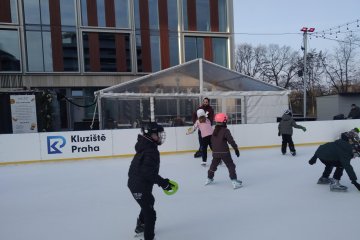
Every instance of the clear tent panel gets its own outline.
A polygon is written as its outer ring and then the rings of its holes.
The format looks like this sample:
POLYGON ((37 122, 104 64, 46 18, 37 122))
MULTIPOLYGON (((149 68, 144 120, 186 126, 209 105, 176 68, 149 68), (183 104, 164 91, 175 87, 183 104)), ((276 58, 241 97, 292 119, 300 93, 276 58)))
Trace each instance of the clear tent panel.
POLYGON ((166 93, 171 94, 196 94, 200 93, 199 66, 198 61, 194 61, 183 65, 174 67, 155 73, 109 88, 103 90, 104 93, 156 93, 162 94, 166 93))

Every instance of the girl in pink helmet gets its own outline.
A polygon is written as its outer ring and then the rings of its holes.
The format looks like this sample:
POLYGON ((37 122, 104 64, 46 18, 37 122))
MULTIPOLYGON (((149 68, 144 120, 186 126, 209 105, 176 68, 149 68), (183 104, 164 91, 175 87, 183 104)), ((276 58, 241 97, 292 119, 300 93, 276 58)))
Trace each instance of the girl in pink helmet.
POLYGON ((202 109, 198 109, 197 112, 197 116, 198 118, 193 126, 194 127, 189 128, 186 134, 190 134, 199 129, 201 134, 201 143, 202 161, 201 165, 206 167, 207 157, 207 153, 208 145, 212 150, 211 138, 213 131, 213 129, 211 125, 211 121, 206 117, 208 117, 206 112, 202 109))
POLYGON ((230 144, 233 148, 237 157, 239 157, 240 153, 238 147, 231 134, 229 129, 227 128, 227 124, 228 116, 224 113, 217 113, 214 119, 216 124, 215 129, 211 138, 212 146, 213 158, 212 162, 208 171, 208 177, 205 184, 206 185, 213 183, 214 179, 214 175, 217 168, 221 161, 222 160, 225 164, 228 169, 230 178, 232 182, 233 188, 236 189, 242 187, 242 181, 238 180, 235 168, 236 167, 232 159, 228 144, 230 144))

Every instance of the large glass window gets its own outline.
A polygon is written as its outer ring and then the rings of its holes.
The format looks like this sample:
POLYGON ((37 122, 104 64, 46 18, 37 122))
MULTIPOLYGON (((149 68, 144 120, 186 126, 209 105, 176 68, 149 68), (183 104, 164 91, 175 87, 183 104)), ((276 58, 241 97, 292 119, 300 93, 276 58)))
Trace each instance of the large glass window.
MULTIPOLYGON (((115 18, 115 24, 116 28, 130 28, 130 7, 129 0, 114 0, 114 5, 115 9, 111 9, 111 11, 114 10, 115 18)), ((97 0, 96 2, 97 26, 100 27, 106 27, 106 14, 107 14, 105 5, 107 1, 101 0, 97 0)), ((81 7, 82 25, 85 26, 90 26, 89 23, 89 18, 94 16, 89 15, 88 11, 87 2, 86 0, 81 0, 81 7)))
POLYGON ((189 30, 189 24, 192 24, 194 28, 196 23, 196 28, 190 30, 201 31, 212 31, 211 29, 215 26, 211 26, 211 22, 214 21, 218 23, 215 25, 218 26, 220 32, 227 32, 227 0, 217 0, 217 4, 211 4, 212 1, 208 0, 196 0, 195 3, 191 0, 183 0, 183 19, 184 31, 189 30), (217 11, 218 19, 212 19, 210 18, 216 16, 211 16, 211 12, 215 12, 213 11, 217 11), (189 4, 196 4, 195 6, 196 10, 191 8, 187 9, 189 4), (196 18, 196 22, 189 23, 190 20, 195 21, 196 18))
POLYGON ((50 10, 50 1, 42 0, 26 0, 24 3, 24 8, 26 37, 27 63, 27 70, 31 72, 78 71, 77 46, 77 42, 75 24, 76 26, 75 5, 75 0, 60 0, 60 9, 56 9, 54 4, 51 12, 50 10), (57 19, 58 14, 60 14, 60 19, 57 19), (61 22, 61 28, 57 25, 61 22))
POLYGON ((8 30, 0 29, 0 71, 20 71, 20 54, 19 39, 19 35, 18 31, 14 30, 8 30))
POLYGON ((90 44, 89 39, 89 33, 83 33, 84 55, 84 61, 85 71, 91 72, 98 71, 91 68, 91 64, 90 59, 100 64, 100 72, 131 72, 131 61, 130 42, 130 38, 129 34, 100 33, 97 33, 96 35, 98 39, 98 44, 90 44), (91 49, 95 49, 95 54, 91 53, 91 49), (96 55, 96 52, 99 52, 99 55, 96 55))
POLYGON ((210 49, 204 49, 204 38, 202 37, 185 37, 185 61, 189 61, 198 58, 204 58, 205 54, 205 51, 211 51, 212 60, 211 58, 210 61, 223 66, 228 67, 228 55, 227 38, 219 38, 217 37, 211 38, 212 44, 212 48, 210 49))

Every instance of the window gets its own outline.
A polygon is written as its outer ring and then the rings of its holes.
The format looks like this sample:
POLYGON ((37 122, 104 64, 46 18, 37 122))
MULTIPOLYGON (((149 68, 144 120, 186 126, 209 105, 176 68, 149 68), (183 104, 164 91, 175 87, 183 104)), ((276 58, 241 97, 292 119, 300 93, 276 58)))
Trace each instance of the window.
POLYGON ((168 29, 171 31, 177 31, 178 29, 178 13, 177 4, 177 0, 169 0, 167 1, 168 7, 167 5, 168 11, 168 29))
POLYGON ((18 31, 14 30, 8 30, 0 29, 0 70, 1 72, 6 71, 20 71, 20 54, 19 39, 19 35, 18 31))
POLYGON ((198 58, 205 58, 205 54, 208 56, 213 56, 209 60, 215 63, 223 66, 228 68, 228 53, 227 48, 228 50, 227 44, 228 38, 222 38, 216 37, 210 38, 211 44, 212 44, 210 49, 204 47, 204 41, 205 37, 194 37, 190 36, 185 38, 185 61, 189 61, 198 58))
POLYGON ((24 3, 26 49, 27 56, 27 71, 32 72, 51 72, 74 71, 78 71, 78 59, 76 31, 75 27, 76 23, 75 10, 75 0, 59 1, 59 6, 52 1, 26 0, 24 3))
POLYGON ((169 37, 169 41, 170 59, 170 66, 175 66, 179 64, 179 47, 178 38, 177 34, 173 34, 172 36, 171 33, 169 37))
POLYGON ((131 72, 131 64, 130 41, 130 34, 100 33, 90 33, 86 32, 83 33, 84 55, 84 61, 85 71, 92 72, 131 72))
POLYGON ((153 73, 154 72, 159 71, 161 68, 160 49, 160 37, 157 35, 152 35, 150 36, 151 46, 151 61, 152 65, 151 65, 153 73))
POLYGON ((87 5, 88 1, 86 0, 81 0, 81 6, 82 26, 109 27, 123 28, 127 29, 130 28, 130 7, 129 0, 116 0, 110 1, 100 0, 96 0, 96 6, 91 6, 91 7, 87 5))

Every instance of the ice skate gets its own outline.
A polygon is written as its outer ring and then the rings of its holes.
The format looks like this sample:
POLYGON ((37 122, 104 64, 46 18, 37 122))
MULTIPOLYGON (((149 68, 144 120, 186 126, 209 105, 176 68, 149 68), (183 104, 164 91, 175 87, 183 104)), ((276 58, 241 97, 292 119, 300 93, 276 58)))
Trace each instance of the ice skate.
POLYGON ((206 183, 205 181, 205 186, 213 183, 214 181, 214 179, 207 178, 206 183))
POLYGON ((332 179, 330 178, 324 177, 320 177, 317 183, 318 184, 322 184, 326 185, 331 183, 332 181, 332 179))
POLYGON ((234 189, 241 188, 242 186, 242 181, 235 179, 231 180, 232 182, 232 184, 234 189))
MULTIPOLYGON (((140 240, 145 240, 144 235, 144 233, 139 233, 139 234, 134 236, 135 239, 140 240)), ((155 236, 153 239, 154 240, 156 240, 155 236)))
POLYGON ((207 167, 206 166, 206 162, 201 162, 201 166, 207 167))
POLYGON ((340 184, 339 180, 333 179, 331 183, 330 184, 330 191, 340 192, 344 192, 347 191, 347 187, 340 184))
POLYGON ((292 152, 291 153, 292 156, 296 156, 296 151, 294 151, 292 152))
POLYGON ((142 236, 143 238, 143 236, 145 225, 138 217, 137 222, 137 224, 135 230, 135 237, 140 238, 142 236))

